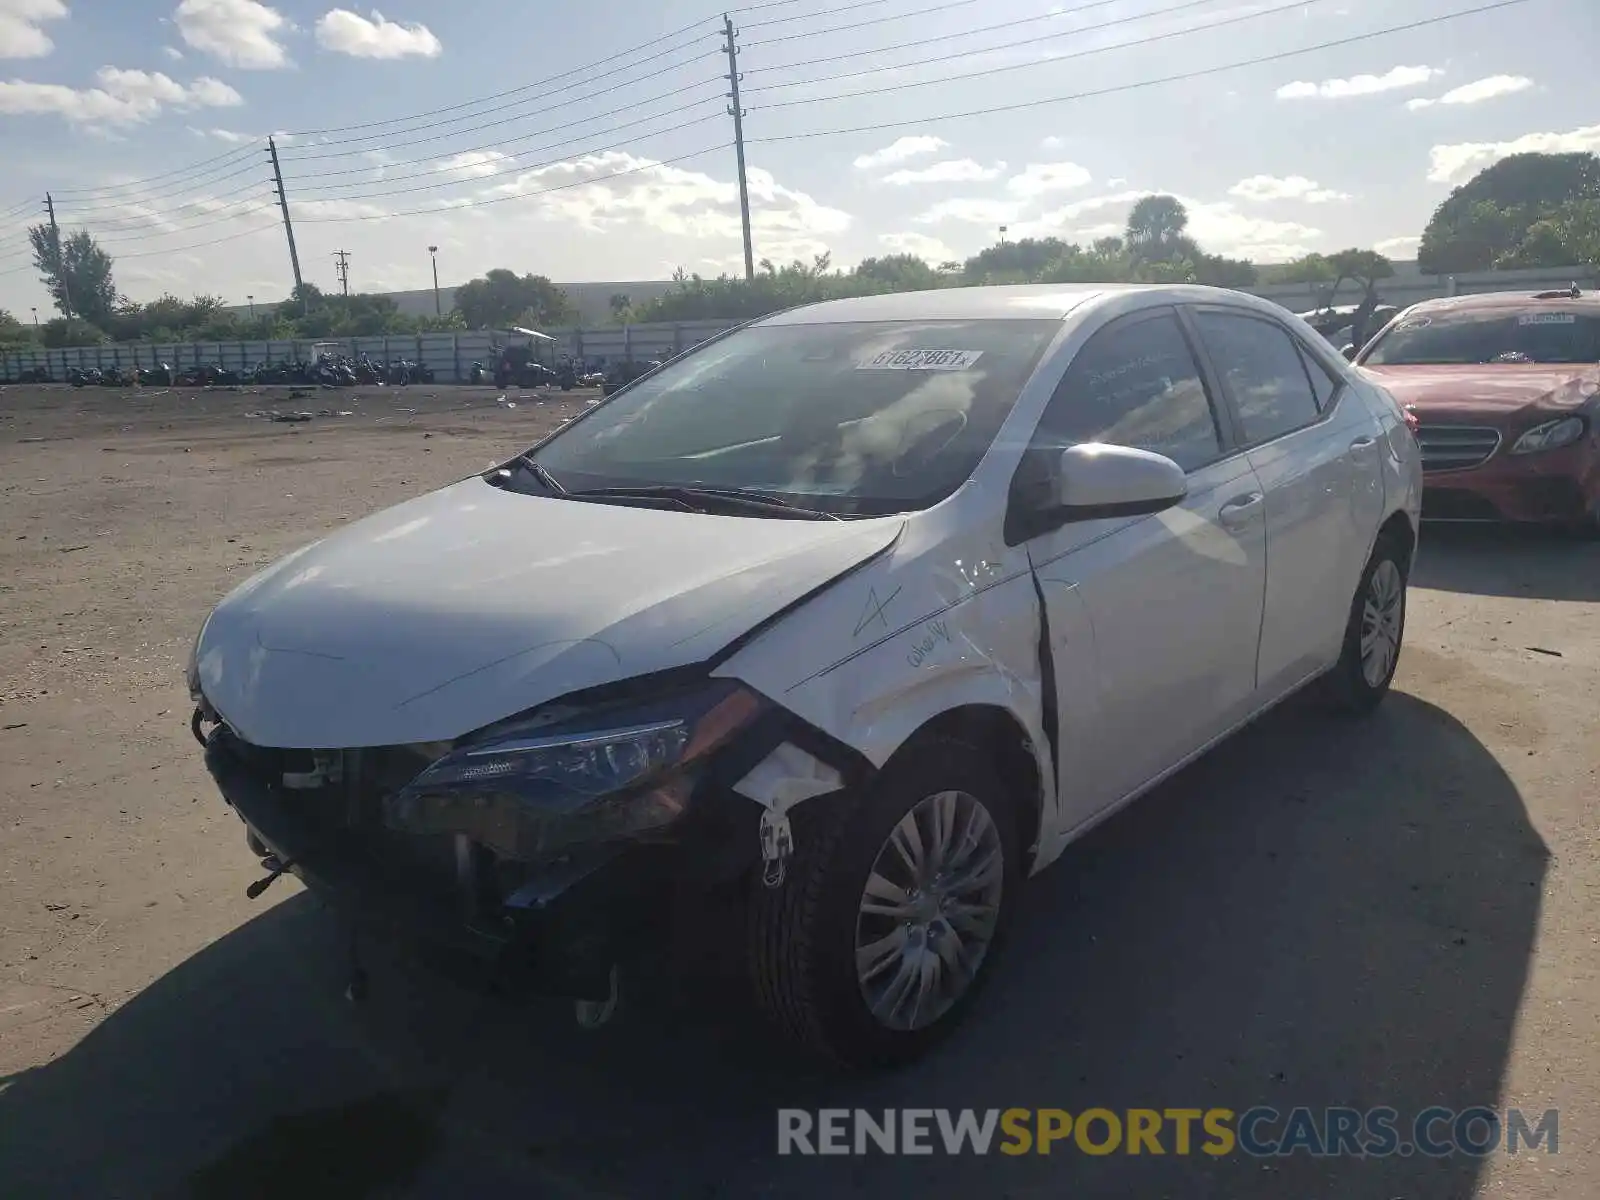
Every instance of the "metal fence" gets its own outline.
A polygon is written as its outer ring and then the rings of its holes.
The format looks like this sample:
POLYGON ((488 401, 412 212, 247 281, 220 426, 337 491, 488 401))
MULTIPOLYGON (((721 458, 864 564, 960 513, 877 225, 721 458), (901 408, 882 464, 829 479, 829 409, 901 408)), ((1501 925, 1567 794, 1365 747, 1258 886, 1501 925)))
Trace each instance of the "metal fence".
MULTIPOLYGON (((475 360, 488 366, 494 346, 518 339, 484 331, 361 338, 207 343, 116 343, 74 348, 12 352, 0 357, 0 379, 15 380, 23 370, 42 368, 61 381, 73 368, 154 367, 164 363, 178 370, 207 365, 240 371, 265 363, 310 360, 315 344, 333 344, 354 359, 363 355, 385 364, 402 358, 425 364, 439 382, 465 382, 475 360)), ((557 341, 548 345, 552 352, 595 364, 671 357, 733 326, 737 321, 708 320, 552 331, 557 341)), ((1483 272, 1446 277, 1406 273, 1381 282, 1380 291, 1386 302, 1402 306, 1440 296, 1511 290, 1529 292, 1564 287, 1574 282, 1592 288, 1598 280, 1593 266, 1483 272)), ((1325 286, 1308 284, 1265 285, 1249 290, 1292 311, 1312 310, 1325 302, 1325 286)), ((1353 302, 1354 290, 1344 291, 1339 302, 1353 302)))
MULTIPOLYGON (((208 365, 239 372, 263 364, 312 360, 316 346, 333 346, 339 354, 385 363, 405 359, 426 365, 440 382, 465 382, 474 361, 489 365, 495 347, 523 339, 482 332, 370 337, 200 343, 116 343, 60 349, 36 349, 7 353, 0 362, 0 378, 15 380, 25 371, 43 369, 59 382, 74 368, 152 368, 165 364, 177 371, 208 365)), ((569 354, 579 360, 594 363, 665 358, 684 351, 734 325, 728 321, 696 321, 679 323, 564 330, 555 332, 556 342, 547 344, 555 354, 569 354)))

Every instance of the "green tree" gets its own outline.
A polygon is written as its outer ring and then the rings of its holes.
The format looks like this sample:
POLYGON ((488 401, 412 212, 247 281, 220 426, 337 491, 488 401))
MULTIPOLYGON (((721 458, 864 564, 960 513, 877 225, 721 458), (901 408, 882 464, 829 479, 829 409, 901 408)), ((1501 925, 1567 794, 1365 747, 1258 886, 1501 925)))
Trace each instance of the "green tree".
POLYGON ((1456 189, 1436 209, 1424 231, 1417 256, 1422 271, 1437 274, 1481 270, 1518 265, 1561 266, 1546 260, 1558 249, 1546 231, 1540 231, 1538 244, 1525 245, 1534 227, 1556 215, 1566 205, 1600 199, 1600 155, 1579 152, 1558 154, 1527 153, 1510 156, 1488 167, 1456 189))
POLYGON ((624 323, 628 316, 631 305, 631 298, 625 293, 618 292, 611 294, 608 302, 612 318, 619 323, 624 323))
POLYGON ((948 277, 919 257, 908 253, 865 258, 849 274, 866 289, 893 292, 937 289, 949 285, 948 277))
POLYGON ((507 269, 494 269, 462 286, 455 292, 455 304, 469 328, 506 328, 516 324, 530 324, 534 327, 559 325, 575 314, 567 295, 546 277, 529 274, 520 276, 507 269))
POLYGON ((36 344, 38 340, 33 326, 20 321, 8 311, 0 309, 0 346, 14 346, 36 344))
POLYGON ((77 317, 96 325, 108 325, 119 301, 112 276, 113 261, 87 231, 81 231, 62 237, 57 226, 41 224, 28 229, 36 267, 58 311, 65 317, 77 317))
POLYGON ((1157 194, 1142 197, 1134 204, 1127 219, 1125 237, 1127 247, 1136 261, 1148 262, 1171 261, 1192 256, 1196 249, 1194 242, 1186 236, 1188 217, 1185 206, 1172 195, 1157 194))
POLYGON ((1331 304, 1341 285, 1347 280, 1360 284, 1363 292, 1363 303, 1377 303, 1377 285, 1380 280, 1392 277, 1394 273, 1393 264, 1389 259, 1373 250, 1350 248, 1328 256, 1328 260, 1335 272, 1335 279, 1327 303, 1331 304))

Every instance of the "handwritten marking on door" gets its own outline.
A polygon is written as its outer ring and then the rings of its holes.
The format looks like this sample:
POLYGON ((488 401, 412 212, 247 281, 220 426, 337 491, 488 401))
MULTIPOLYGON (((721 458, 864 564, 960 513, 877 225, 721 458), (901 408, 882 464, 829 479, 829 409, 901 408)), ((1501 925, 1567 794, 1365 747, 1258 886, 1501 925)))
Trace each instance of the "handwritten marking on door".
POLYGON ((946 620, 929 621, 924 625, 920 636, 907 656, 907 661, 911 667, 918 668, 931 657, 934 651, 942 644, 948 645, 952 641, 946 620))
POLYGON ((880 602, 875 588, 870 588, 865 606, 854 629, 853 636, 858 638, 867 627, 876 621, 886 629, 890 628, 884 612, 902 590, 902 586, 897 586, 886 599, 880 602))

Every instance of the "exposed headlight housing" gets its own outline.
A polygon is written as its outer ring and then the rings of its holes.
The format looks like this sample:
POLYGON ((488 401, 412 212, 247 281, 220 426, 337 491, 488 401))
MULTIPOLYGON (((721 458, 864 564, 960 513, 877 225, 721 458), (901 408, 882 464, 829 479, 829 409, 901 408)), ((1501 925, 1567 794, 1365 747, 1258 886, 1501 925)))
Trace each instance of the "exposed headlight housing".
POLYGON ((186 667, 186 684, 189 696, 192 702, 198 705, 203 704, 204 698, 198 668, 198 652, 200 643, 204 630, 204 624, 197 633, 192 644, 186 667))
POLYGON ((516 861, 536 861, 577 846, 637 837, 666 828, 685 813, 698 764, 762 711, 764 700, 735 683, 718 681, 696 691, 649 704, 597 711, 553 726, 514 721, 457 746, 384 801, 385 824, 412 834, 461 833, 516 861))
POLYGON ((1582 416, 1569 416, 1545 422, 1528 430, 1520 436, 1511 448, 1511 454, 1526 454, 1558 449, 1578 441, 1585 434, 1586 422, 1582 416))

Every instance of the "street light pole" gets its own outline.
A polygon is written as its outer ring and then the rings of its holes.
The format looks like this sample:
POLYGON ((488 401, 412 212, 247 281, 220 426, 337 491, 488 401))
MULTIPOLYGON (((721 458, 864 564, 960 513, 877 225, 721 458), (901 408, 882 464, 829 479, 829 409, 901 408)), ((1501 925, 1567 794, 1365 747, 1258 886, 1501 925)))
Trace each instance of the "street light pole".
POLYGON ((256 314, 253 299, 253 295, 247 295, 247 301, 249 305, 249 310, 250 318, 252 322, 256 319, 256 314))
POLYGON ((33 322, 36 328, 39 328, 39 320, 37 307, 32 307, 33 322))
POLYGON ((438 247, 431 244, 428 248, 432 262, 433 282, 436 312, 436 316, 442 316, 442 307, 440 295, 437 264, 437 253, 438 247))

